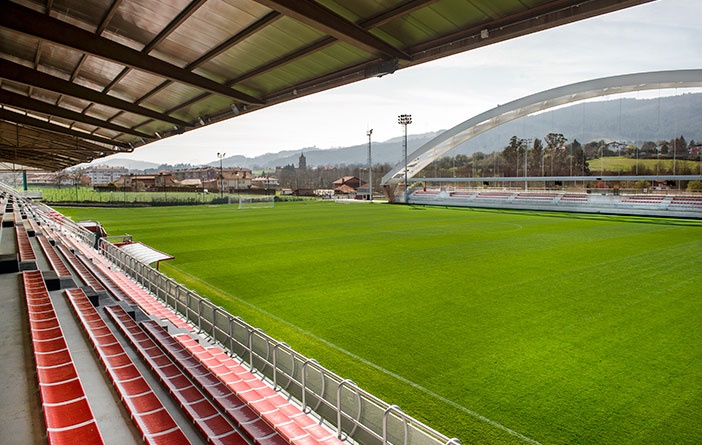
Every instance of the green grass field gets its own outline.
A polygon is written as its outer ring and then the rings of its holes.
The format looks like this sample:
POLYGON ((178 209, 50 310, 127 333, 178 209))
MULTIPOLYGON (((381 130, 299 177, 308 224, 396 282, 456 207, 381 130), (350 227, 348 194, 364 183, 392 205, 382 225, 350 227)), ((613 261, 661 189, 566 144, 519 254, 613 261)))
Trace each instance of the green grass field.
POLYGON ((176 260, 161 265, 163 271, 320 363, 446 434, 467 443, 700 443, 702 439, 702 222, 696 221, 381 205, 347 205, 326 202, 280 203, 273 209, 239 210, 234 206, 121 209, 58 209, 75 219, 100 219, 111 235, 129 233, 139 240, 175 256, 176 260))

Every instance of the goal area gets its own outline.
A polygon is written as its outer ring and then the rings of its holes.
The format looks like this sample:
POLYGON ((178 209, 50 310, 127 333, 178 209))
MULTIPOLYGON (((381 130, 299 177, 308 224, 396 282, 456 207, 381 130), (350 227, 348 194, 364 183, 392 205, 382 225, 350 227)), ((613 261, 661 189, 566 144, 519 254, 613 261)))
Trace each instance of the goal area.
POLYGON ((260 196, 240 196, 238 202, 238 208, 241 209, 272 208, 274 207, 275 197, 274 195, 262 195, 260 196))

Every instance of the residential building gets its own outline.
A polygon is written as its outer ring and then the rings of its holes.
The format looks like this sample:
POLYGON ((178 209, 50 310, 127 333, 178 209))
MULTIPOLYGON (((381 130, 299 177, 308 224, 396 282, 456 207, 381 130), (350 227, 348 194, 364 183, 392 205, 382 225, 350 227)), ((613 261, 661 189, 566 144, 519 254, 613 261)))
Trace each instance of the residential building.
POLYGON ((129 173, 128 169, 124 167, 114 166, 94 166, 85 169, 84 174, 90 178, 90 182, 93 186, 98 185, 105 185, 117 181, 120 177, 129 173))

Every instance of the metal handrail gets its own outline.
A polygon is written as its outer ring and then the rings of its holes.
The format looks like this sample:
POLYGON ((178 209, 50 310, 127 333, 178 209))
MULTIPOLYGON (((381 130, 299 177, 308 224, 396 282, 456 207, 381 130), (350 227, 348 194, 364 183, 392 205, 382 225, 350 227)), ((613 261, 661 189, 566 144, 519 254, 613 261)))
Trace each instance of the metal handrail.
POLYGON ((389 416, 392 412, 396 413, 400 419, 403 423, 404 438, 401 445, 407 445, 409 433, 408 432, 408 425, 407 420, 399 406, 395 405, 390 405, 385 411, 383 415, 383 419, 382 432, 383 430, 382 438, 383 444, 389 443, 387 436, 387 420, 389 416))

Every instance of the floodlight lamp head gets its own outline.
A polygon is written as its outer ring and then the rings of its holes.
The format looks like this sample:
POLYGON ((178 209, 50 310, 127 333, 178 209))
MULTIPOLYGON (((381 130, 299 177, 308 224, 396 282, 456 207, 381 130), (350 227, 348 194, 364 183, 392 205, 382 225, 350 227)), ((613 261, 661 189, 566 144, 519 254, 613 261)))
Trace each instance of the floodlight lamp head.
POLYGON ((398 124, 405 125, 411 124, 412 123, 412 119, 411 115, 407 114, 403 114, 398 116, 398 124))
POLYGON ((371 137, 370 136, 372 135, 373 129, 369 129, 367 132, 367 136, 371 137))

